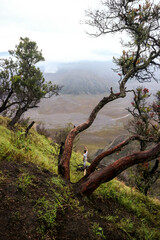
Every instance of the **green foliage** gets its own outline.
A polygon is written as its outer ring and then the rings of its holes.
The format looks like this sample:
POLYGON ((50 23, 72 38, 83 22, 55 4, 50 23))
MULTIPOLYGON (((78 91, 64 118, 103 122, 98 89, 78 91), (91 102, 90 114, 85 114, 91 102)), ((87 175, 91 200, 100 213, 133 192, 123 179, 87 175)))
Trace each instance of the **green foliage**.
POLYGON ((140 226, 137 230, 137 235, 140 236, 141 239, 149 240, 152 239, 159 239, 160 235, 159 237, 159 231, 157 231, 157 229, 147 226, 143 221, 142 219, 140 226))
POLYGON ((45 240, 45 235, 49 233, 53 237, 56 233, 56 229, 57 223, 56 219, 58 209, 62 213, 64 213, 65 209, 68 208, 73 209, 77 209, 81 212, 81 208, 79 205, 79 201, 74 198, 73 193, 69 186, 66 186, 63 180, 57 176, 53 177, 52 177, 51 181, 47 183, 50 186, 52 194, 52 198, 48 200, 45 196, 37 200, 34 206, 34 210, 36 213, 38 217, 39 225, 40 225, 37 230, 40 234, 43 240, 44 238, 45 240))
POLYGON ((117 222, 117 226, 125 232, 129 237, 130 239, 130 234, 134 232, 135 231, 133 222, 129 219, 122 218, 118 224, 117 222))
POLYGON ((28 185, 32 184, 32 179, 34 179, 34 176, 30 176, 29 174, 25 173, 23 173, 19 178, 17 182, 17 184, 19 188, 20 189, 24 192, 25 192, 28 186, 28 185))
POLYGON ((113 223, 116 223, 118 219, 118 216, 115 216, 109 215, 105 217, 105 220, 113 223))
POLYGON ((41 167, 45 167, 47 169, 53 170, 57 173, 57 166, 56 151, 54 147, 50 145, 50 140, 38 134, 32 129, 29 134, 27 138, 25 137, 24 133, 24 129, 19 130, 16 132, 11 131, 5 127, 1 126, 0 127, 1 136, 0 139, 0 160, 4 159, 4 158, 10 161, 12 160, 13 161, 20 160, 33 162, 40 165, 41 167))
POLYGON ((70 162, 70 170, 71 174, 70 179, 71 177, 71 182, 75 183, 79 181, 77 180, 81 180, 79 179, 82 178, 84 173, 79 171, 77 171, 77 166, 83 163, 83 157, 81 153, 79 152, 72 152, 72 154, 70 162))
POLYGON ((106 238, 104 234, 102 226, 101 228, 98 222, 97 224, 96 222, 94 223, 93 224, 92 228, 94 233, 96 234, 98 240, 99 239, 106 239, 106 238))
POLYGON ((119 33, 123 33, 127 34, 127 38, 123 38, 121 42, 122 46, 125 48, 123 51, 121 56, 117 58, 114 58, 114 62, 116 63, 117 67, 115 70, 120 77, 120 90, 124 89, 125 85, 129 78, 134 78, 142 82, 150 81, 152 78, 156 78, 153 68, 159 68, 159 59, 160 54, 159 49, 160 48, 159 41, 159 36, 160 24, 159 26, 160 17, 159 15, 160 5, 148 0, 143 1, 143 0, 136 1, 136 0, 127 1, 111 0, 109 1, 105 0, 101 2, 102 8, 94 10, 90 10, 86 11, 86 19, 85 23, 91 27, 96 29, 92 35, 98 36, 102 35, 119 33), (151 70, 151 65, 153 67, 151 70))
POLYGON ((122 219, 119 221, 117 215, 108 217, 104 218, 110 222, 111 222, 116 224, 118 228, 122 229, 125 232, 130 235, 134 232, 138 239, 148 239, 152 236, 150 239, 159 239, 160 237, 159 229, 160 223, 160 201, 145 196, 134 189, 126 186, 121 182, 115 179, 105 184, 101 185, 95 192, 96 196, 104 201, 108 199, 108 198, 118 202, 121 207, 125 209, 129 212, 133 212, 138 222, 138 226, 136 220, 126 219, 122 219))
POLYGON ((138 87, 134 93, 134 97, 132 103, 131 101, 132 107, 133 108, 128 108, 128 110, 132 115, 134 119, 130 121, 130 131, 136 134, 147 137, 153 137, 154 131, 154 129, 151 123, 151 122, 153 119, 152 111, 152 107, 149 105, 148 100, 151 95, 150 93, 149 95, 149 90, 146 88, 138 87))
POLYGON ((19 131, 13 132, 11 134, 11 141, 13 145, 17 148, 22 149, 25 151, 29 151, 30 150, 29 145, 30 139, 25 137, 25 132, 23 131, 17 130, 19 131))
POLYGON ((0 92, 1 99, 0 104, 0 112, 4 112, 7 108, 7 111, 11 107, 12 115, 14 110, 14 116, 12 120, 8 125, 12 126, 19 120, 22 114, 30 108, 38 107, 36 106, 40 101, 40 99, 46 97, 50 97, 55 94, 56 96, 61 87, 54 85, 50 82, 46 82, 40 69, 34 65, 40 61, 45 61, 41 51, 39 51, 36 42, 32 41, 27 37, 25 38, 20 38, 20 42, 15 48, 15 50, 10 50, 9 53, 16 59, 15 63, 12 58, 8 59, 1 59, 0 80, 1 85, 0 92))
MULTIPOLYGON (((134 118, 129 122, 129 131, 133 134, 143 136, 143 137, 140 141, 139 139, 140 147, 140 151, 142 151, 146 150, 149 145, 148 141, 150 142, 157 143, 158 141, 159 135, 158 137, 158 132, 160 128, 159 123, 159 107, 158 92, 156 95, 156 101, 152 103, 154 104, 149 104, 148 98, 152 95, 150 94, 149 93, 149 89, 140 87, 135 90, 134 92, 134 97, 132 103, 132 108, 128 108, 128 110, 134 118)), ((135 182, 136 187, 143 193, 146 195, 151 187, 156 182, 160 175, 160 172, 158 168, 159 163, 156 159, 155 163, 151 162, 151 163, 138 164, 134 172, 133 178, 135 182)))
MULTIPOLYGON (((21 193, 24 200, 30 201, 35 215, 37 216, 36 221, 37 231, 41 239, 47 239, 48 236, 52 236, 53 239, 56 235, 57 221, 57 213, 65 214, 66 210, 74 212, 74 217, 79 217, 86 221, 98 239, 107 239, 108 237, 105 233, 104 225, 100 224, 103 219, 106 224, 115 230, 119 229, 127 235, 129 239, 133 239, 133 235, 137 239, 159 239, 160 237, 159 231, 160 221, 160 204, 158 200, 157 201, 141 194, 137 191, 116 180, 113 180, 106 184, 101 185, 90 198, 83 198, 83 202, 79 202, 79 198, 75 196, 71 185, 67 185, 60 177, 57 177, 57 160, 55 152, 55 148, 51 145, 51 141, 44 136, 37 134, 34 129, 32 129, 26 139, 23 134, 24 129, 19 127, 16 133, 8 129, 4 126, 0 125, 0 161, 7 160, 17 163, 18 162, 27 165, 23 163, 31 162, 36 164, 40 170, 49 169, 54 175, 49 174, 44 184, 46 191, 42 192, 40 191, 41 181, 38 190, 40 196, 33 199, 30 190, 32 187, 35 192, 37 189, 37 175, 30 172, 28 168, 24 171, 24 167, 18 168, 17 177, 13 185, 19 190, 19 197, 21 193), (97 207, 100 202, 107 206, 109 200, 112 200, 109 202, 116 202, 116 207, 113 212, 108 215, 109 213, 97 211, 97 207), (126 214, 122 219, 123 210, 127 211, 127 217, 125 218, 126 214), (93 218, 99 216, 100 222, 99 222, 93 218)), ((82 163, 82 154, 73 152, 71 162, 71 169, 72 171, 71 178, 73 182, 77 182, 84 174, 76 171, 76 164, 82 163)), ((0 183, 4 184, 9 174, 3 169, 0 173, 0 183)), ((20 209, 17 210, 13 213, 14 221, 22 221, 22 217, 20 213, 20 209)), ((16 202, 16 195, 7 200, 11 203, 16 202)), ((42 175, 44 175, 44 171, 42 171, 42 175)))
POLYGON ((155 96, 156 101, 154 101, 152 106, 153 108, 153 110, 156 116, 156 118, 159 124, 160 122, 160 91, 158 91, 155 96))
MULTIPOLYGON (((51 183, 56 185, 58 188, 63 189, 64 187, 64 183, 63 179, 58 176, 57 177, 53 177, 51 180, 51 183)), ((50 183, 49 182, 49 184, 50 184, 50 183)))
POLYGON ((59 204, 55 201, 56 202, 52 203, 44 197, 39 199, 38 199, 34 207, 35 209, 36 214, 37 212, 39 223, 40 221, 40 226, 37 230, 41 235, 42 239, 44 239, 45 235, 47 229, 51 229, 49 230, 52 231, 53 236, 55 234, 54 229, 56 225, 56 216, 58 205, 59 204))
POLYGON ((39 51, 37 46, 36 42, 30 41, 29 38, 20 38, 20 42, 19 45, 16 45, 16 49, 14 50, 10 50, 9 53, 13 56, 18 59, 20 59, 20 66, 26 65, 26 66, 30 65, 34 65, 40 61, 44 61, 44 57, 42 55, 42 51, 39 51))
POLYGON ((7 126, 9 121, 10 120, 6 117, 2 117, 0 114, 0 127, 3 126, 7 126))

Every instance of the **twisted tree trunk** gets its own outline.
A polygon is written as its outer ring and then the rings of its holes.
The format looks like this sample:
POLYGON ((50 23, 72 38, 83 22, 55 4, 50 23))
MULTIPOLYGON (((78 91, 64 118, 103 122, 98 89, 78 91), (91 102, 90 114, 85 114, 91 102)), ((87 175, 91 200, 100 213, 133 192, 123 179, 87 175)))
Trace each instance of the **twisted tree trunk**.
POLYGON ((91 126, 91 125, 94 121, 99 111, 108 103, 116 99, 125 97, 126 95, 127 94, 123 91, 114 94, 112 91, 111 93, 108 97, 104 97, 96 106, 91 113, 87 121, 79 125, 71 130, 68 135, 65 142, 64 151, 59 163, 58 168, 58 173, 67 180, 69 181, 70 179, 70 170, 69 165, 72 151, 73 143, 73 142, 75 138, 78 134, 91 126))
POLYGON ((26 110, 27 112, 27 107, 26 106, 22 108, 20 108, 18 109, 15 115, 11 121, 9 122, 8 127, 12 128, 19 120, 22 115, 26 110))
POLYGON ((145 162, 153 160, 160 155, 160 143, 158 143, 155 147, 149 150, 145 151, 137 152, 128 156, 123 157, 119 159, 113 163, 102 169, 94 172, 90 174, 87 178, 82 181, 80 181, 75 185, 77 193, 80 193, 84 195, 88 196, 97 188, 103 183, 110 181, 122 172, 128 168, 136 164, 145 162))
POLYGON ((140 136, 136 135, 138 136, 132 136, 125 140, 120 143, 112 148, 107 150, 108 151, 103 152, 96 157, 92 162, 90 166, 88 167, 87 172, 84 178, 88 177, 91 173, 95 171, 96 168, 102 159, 107 156, 111 155, 111 154, 116 152, 117 151, 121 150, 121 148, 125 146, 131 142, 132 141, 141 139, 140 138, 140 136))
POLYGON ((12 105, 13 104, 9 104, 8 103, 10 98, 11 97, 13 93, 13 89, 11 89, 11 90, 8 94, 8 95, 5 100, 0 107, 0 113, 4 111, 12 105), (8 104, 8 106, 6 105, 8 104))
POLYGON ((26 129, 25 133, 25 137, 27 137, 29 130, 31 129, 35 122, 33 120, 26 129))

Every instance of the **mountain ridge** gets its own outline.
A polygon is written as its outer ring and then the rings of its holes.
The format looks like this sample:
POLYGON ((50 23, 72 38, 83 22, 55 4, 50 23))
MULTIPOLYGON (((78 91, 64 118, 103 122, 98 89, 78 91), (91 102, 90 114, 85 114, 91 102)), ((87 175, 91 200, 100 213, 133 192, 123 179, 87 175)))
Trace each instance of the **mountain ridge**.
POLYGON ((71 94, 75 95, 84 94, 90 94, 109 93, 111 87, 116 90, 118 86, 117 83, 116 74, 112 71, 111 66, 112 66, 111 62, 76 62, 74 63, 70 63, 60 64, 57 71, 54 73, 44 73, 44 76, 47 81, 51 81, 62 86, 63 86, 61 93, 66 94, 71 94))

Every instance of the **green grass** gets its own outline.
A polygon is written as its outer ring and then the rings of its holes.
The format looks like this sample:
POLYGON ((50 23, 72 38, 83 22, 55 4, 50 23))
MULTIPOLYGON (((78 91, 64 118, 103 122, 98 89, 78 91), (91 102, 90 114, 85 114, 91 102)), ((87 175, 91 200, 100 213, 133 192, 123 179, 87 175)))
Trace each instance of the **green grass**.
POLYGON ((50 140, 44 137, 45 136, 38 135, 33 129, 27 138, 25 137, 24 130, 22 129, 16 132, 11 131, 6 128, 7 127, 1 126, 0 127, 1 136, 0 141, 0 160, 4 159, 4 158, 10 161, 22 160, 28 162, 26 161, 32 162, 46 168, 46 169, 51 170, 55 172, 57 172, 57 161, 56 157, 57 153, 54 147, 50 145, 50 140))
POLYGON ((19 178, 17 182, 18 188, 22 190, 24 193, 26 191, 28 186, 32 184, 32 180, 36 177, 32 176, 34 175, 30 176, 29 174, 25 173, 23 173, 19 178))
POLYGON ((53 203, 45 198, 44 196, 43 198, 39 198, 36 202, 35 207, 34 205, 34 210, 37 214, 39 223, 39 227, 37 228, 38 234, 39 232, 43 240, 45 238, 46 228, 48 228, 52 229, 52 233, 53 235, 55 234, 54 230, 56 226, 56 220, 57 210, 59 206, 58 203, 58 201, 56 201, 53 203))
POLYGON ((136 220, 129 219, 120 219, 116 216, 110 216, 106 217, 106 220, 116 223, 118 227, 128 234, 132 233, 141 239, 146 239, 144 240, 153 239, 160 239, 160 201, 156 199, 145 196, 133 188, 128 187, 124 183, 115 179, 102 185, 96 190, 94 194, 99 197, 103 199, 103 201, 110 199, 115 200, 123 208, 133 215, 134 213, 136 220))
POLYGON ((104 234, 103 229, 104 228, 100 227, 99 223, 94 222, 92 226, 92 229, 95 234, 96 235, 98 239, 106 239, 105 235, 104 234))
MULTIPOLYGON (((65 212, 66 209, 76 209, 79 215, 83 213, 83 217, 90 222, 90 219, 94 217, 94 214, 98 214, 101 219, 110 224, 116 229, 119 229, 125 233, 129 239, 138 239, 151 240, 160 239, 160 202, 156 199, 147 197, 132 188, 128 187, 122 182, 121 182, 116 179, 102 185, 94 192, 91 199, 85 198, 84 199, 85 204, 90 206, 90 210, 85 211, 85 205, 80 204, 79 200, 75 197, 71 186, 66 184, 61 178, 57 176, 57 169, 58 155, 57 148, 52 145, 50 140, 44 136, 40 135, 33 129, 32 129, 27 137, 25 137, 25 130, 20 126, 15 132, 6 128, 6 126, 8 119, 0 117, 0 161, 5 160, 16 162, 16 161, 24 163, 30 162, 35 164, 41 169, 46 169, 52 172, 55 175, 50 179, 48 179, 46 183, 49 188, 52 195, 51 199, 46 196, 38 198, 34 203, 34 211, 37 215, 39 226, 37 230, 43 239, 45 239, 46 229, 50 229, 50 235, 56 235, 55 229, 57 225, 56 219, 58 210, 65 212), (119 207, 119 209, 115 209, 114 214, 101 215, 101 213, 98 213, 89 205, 93 198, 106 204, 109 201, 114 201, 119 207), (122 217, 124 209, 127 213, 127 217, 122 217)), ((34 175, 19 169, 20 173, 15 185, 25 194, 31 185, 32 187, 35 179, 34 175)), ((70 163, 71 177, 71 182, 74 183, 78 181, 83 176, 83 172, 76 172, 77 165, 83 163, 81 152, 73 152, 70 163)), ((105 239, 104 228, 101 224, 96 221, 91 221, 91 229, 97 237, 97 239, 105 239)), ((4 182, 7 177, 0 169, 0 182, 4 182)))
MULTIPOLYGON (((44 136, 39 134, 32 129, 27 137, 25 137, 25 133, 23 128, 15 132, 12 131, 8 129, 4 126, 0 125, 0 131, 1 135, 0 140, 0 160, 5 158, 6 159, 10 161, 20 160, 32 162, 52 171, 52 172, 57 173, 57 165, 58 161, 57 158, 58 154, 57 149, 56 147, 52 146, 51 141, 44 136)), ((80 152, 74 152, 72 153, 71 164, 71 181, 75 182, 76 181, 84 174, 80 174, 82 173, 75 174, 77 165, 84 162, 82 160, 83 158, 80 152)))

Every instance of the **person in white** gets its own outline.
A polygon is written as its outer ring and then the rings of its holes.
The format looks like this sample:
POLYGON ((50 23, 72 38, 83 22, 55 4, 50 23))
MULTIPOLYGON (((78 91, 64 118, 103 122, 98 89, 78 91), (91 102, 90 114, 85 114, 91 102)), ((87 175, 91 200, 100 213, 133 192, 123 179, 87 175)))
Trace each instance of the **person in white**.
POLYGON ((85 146, 84 155, 83 153, 83 158, 84 172, 84 176, 86 173, 86 166, 87 160, 88 150, 85 146))

